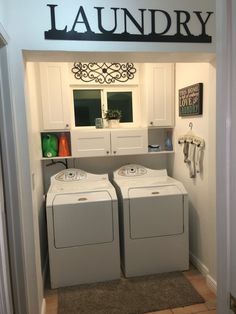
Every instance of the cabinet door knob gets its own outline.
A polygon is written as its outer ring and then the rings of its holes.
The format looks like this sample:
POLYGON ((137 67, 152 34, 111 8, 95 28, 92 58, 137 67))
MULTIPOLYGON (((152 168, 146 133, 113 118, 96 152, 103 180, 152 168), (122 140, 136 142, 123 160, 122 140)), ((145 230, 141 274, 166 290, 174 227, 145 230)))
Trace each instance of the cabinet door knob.
POLYGON ((69 124, 66 124, 66 128, 70 127, 69 126, 69 124))
POLYGON ((107 154, 109 154, 109 151, 106 151, 107 154))
POLYGON ((152 122, 151 120, 150 125, 153 125, 153 121, 152 122))
POLYGON ((114 154, 116 154, 116 151, 113 151, 114 154))

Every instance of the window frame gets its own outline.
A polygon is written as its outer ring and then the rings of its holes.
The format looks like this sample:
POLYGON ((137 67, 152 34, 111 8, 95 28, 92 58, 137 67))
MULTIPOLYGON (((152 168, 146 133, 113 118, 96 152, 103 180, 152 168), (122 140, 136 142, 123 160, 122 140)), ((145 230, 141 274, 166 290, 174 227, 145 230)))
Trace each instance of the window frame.
POLYGON ((95 85, 89 86, 79 85, 73 85, 72 87, 71 85, 72 105, 72 119, 74 128, 94 128, 94 126, 76 126, 75 123, 74 99, 73 95, 73 91, 76 90, 100 90, 101 94, 101 107, 102 117, 104 120, 104 127, 107 127, 107 122, 104 118, 104 114, 108 107, 107 100, 107 93, 110 92, 131 92, 132 96, 132 108, 133 122, 121 122, 120 125, 121 128, 131 127, 135 127, 138 126, 139 122, 139 118, 140 104, 138 94, 138 87, 136 86, 107 86, 95 85))

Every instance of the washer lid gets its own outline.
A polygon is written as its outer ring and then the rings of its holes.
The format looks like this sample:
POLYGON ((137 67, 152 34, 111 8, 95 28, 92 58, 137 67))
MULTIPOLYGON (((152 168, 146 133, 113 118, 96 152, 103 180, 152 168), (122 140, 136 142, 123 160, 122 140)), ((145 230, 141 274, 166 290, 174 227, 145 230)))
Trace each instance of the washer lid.
POLYGON ((182 193, 180 189, 177 186, 173 185, 164 185, 162 186, 150 186, 133 188, 129 188, 128 192, 129 198, 134 198, 149 197, 153 197, 171 195, 181 195, 182 193))
POLYGON ((108 191, 95 191, 93 192, 87 192, 75 193, 61 194, 57 194, 54 199, 53 202, 53 206, 60 205, 71 204, 75 204, 93 202, 105 201, 110 200, 110 202, 112 198, 108 191))

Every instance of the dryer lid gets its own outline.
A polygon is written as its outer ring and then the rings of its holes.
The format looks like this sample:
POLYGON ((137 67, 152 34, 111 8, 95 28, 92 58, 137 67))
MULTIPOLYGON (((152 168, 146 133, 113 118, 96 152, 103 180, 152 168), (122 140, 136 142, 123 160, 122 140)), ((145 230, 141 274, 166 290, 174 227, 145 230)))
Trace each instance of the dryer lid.
POLYGON ((153 197, 161 196, 174 195, 179 195, 183 194, 179 188, 177 186, 173 185, 164 185, 162 186, 149 186, 143 187, 129 188, 128 192, 129 198, 134 198, 153 197))

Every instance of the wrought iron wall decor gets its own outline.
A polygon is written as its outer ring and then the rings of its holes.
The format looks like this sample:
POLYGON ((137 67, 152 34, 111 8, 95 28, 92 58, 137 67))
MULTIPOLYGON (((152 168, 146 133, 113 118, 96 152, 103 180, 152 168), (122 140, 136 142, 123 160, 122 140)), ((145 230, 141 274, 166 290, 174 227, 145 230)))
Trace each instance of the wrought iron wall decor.
POLYGON ((94 81, 95 83, 104 84, 104 83, 109 84, 117 82, 126 82, 133 79, 137 71, 133 64, 134 63, 88 63, 74 62, 74 66, 71 70, 75 78, 84 82, 90 82, 94 81))

